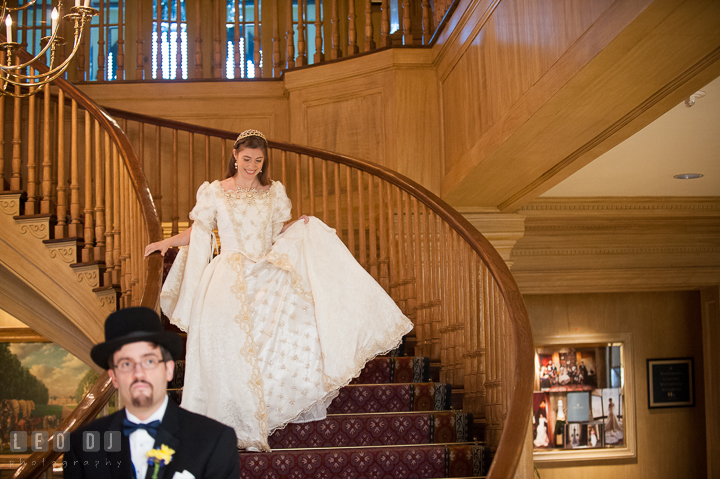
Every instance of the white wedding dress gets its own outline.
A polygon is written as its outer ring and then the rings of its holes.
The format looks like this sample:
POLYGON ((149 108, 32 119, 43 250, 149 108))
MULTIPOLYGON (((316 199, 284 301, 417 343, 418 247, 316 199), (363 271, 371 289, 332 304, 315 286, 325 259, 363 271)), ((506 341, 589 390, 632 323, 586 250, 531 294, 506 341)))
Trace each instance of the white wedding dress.
POLYGON ((396 347, 413 326, 382 288, 356 261, 332 229, 316 218, 297 222, 280 235, 283 224, 290 219, 291 203, 281 182, 273 182, 269 190, 226 193, 219 181, 201 185, 197 194, 197 203, 189 217, 194 221, 189 245, 181 248, 163 287, 160 306, 172 323, 188 333, 185 380, 181 405, 188 410, 208 416, 233 427, 238 437, 238 447, 269 450, 267 436, 288 423, 323 419, 329 404, 341 388, 358 375, 367 361, 396 347), (216 227, 220 236, 221 253, 213 258, 216 227))

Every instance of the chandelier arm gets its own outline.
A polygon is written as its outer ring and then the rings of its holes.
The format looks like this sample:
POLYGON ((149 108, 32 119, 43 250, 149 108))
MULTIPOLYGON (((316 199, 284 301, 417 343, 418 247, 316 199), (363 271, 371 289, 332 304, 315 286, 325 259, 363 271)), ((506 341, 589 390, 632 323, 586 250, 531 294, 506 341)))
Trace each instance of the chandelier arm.
MULTIPOLYGON (((17 82, 21 80, 35 80, 47 77, 53 75, 57 72, 63 73, 62 72, 74 57, 81 43, 80 41, 81 35, 76 37, 73 49, 64 62, 50 69, 43 73, 36 75, 25 75, 18 73, 13 73, 14 70, 18 70, 30 66, 38 60, 37 56, 31 61, 27 62, 21 66, 17 65, 6 67, 0 67, 0 71, 9 77, 4 80, 9 82, 14 85, 24 86, 26 85, 17 82), (13 78, 18 81, 11 80, 10 78, 13 78)), ((54 62, 54 51, 52 51, 50 65, 54 62)))
POLYGON ((37 85, 40 85, 36 87, 32 87, 32 91, 25 93, 21 94, 17 94, 13 92, 5 90, 4 86, 2 95, 15 98, 25 98, 36 94, 42 91, 48 83, 43 83, 37 85))
MULTIPOLYGON (((47 50, 54 45, 58 29, 55 30, 42 50, 30 60, 20 65, 14 65, 11 67, 4 67, 0 65, 0 69, 4 71, 11 69, 19 69, 26 68, 46 54, 47 50)), ((75 24, 74 47, 72 53, 68 58, 72 58, 76 52, 83 34, 86 21, 75 18, 75 24)), ((72 14, 62 17, 66 18, 72 14)))
MULTIPOLYGON (((22 87, 30 88, 45 84, 53 81, 62 75, 65 71, 56 69, 49 71, 43 75, 33 77, 37 79, 44 78, 43 80, 35 83, 23 82, 12 80, 7 78, 1 79, 6 85, 9 84, 22 87)), ((5 84, 2 89, 7 92, 5 84)), ((67 61, 63 63, 67 63, 67 61)))
MULTIPOLYGON (((33 0, 28 3, 19 7, 9 7, 6 5, 7 1, 3 1, 3 14, 7 11, 17 11, 26 9, 31 6, 35 4, 37 0, 33 0)), ((60 5, 63 3, 59 1, 60 5)))

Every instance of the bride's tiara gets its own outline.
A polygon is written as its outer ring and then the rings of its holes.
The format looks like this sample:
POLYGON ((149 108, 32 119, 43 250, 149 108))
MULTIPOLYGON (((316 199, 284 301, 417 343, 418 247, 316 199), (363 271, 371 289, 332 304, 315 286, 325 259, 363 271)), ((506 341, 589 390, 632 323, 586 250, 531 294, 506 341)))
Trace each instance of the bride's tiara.
POLYGON ((265 138, 264 134, 257 130, 251 129, 249 129, 244 131, 237 137, 236 142, 237 144, 237 142, 249 137, 256 136, 262 138, 267 144, 266 136, 265 138))

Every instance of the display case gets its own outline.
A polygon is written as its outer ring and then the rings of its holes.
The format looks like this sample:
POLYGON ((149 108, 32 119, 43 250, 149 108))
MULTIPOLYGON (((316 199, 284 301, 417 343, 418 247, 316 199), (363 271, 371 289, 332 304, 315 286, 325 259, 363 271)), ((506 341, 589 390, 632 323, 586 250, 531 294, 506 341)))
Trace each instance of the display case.
POLYGON ((632 347, 630 335, 595 335, 536 338, 535 359, 535 379, 532 414, 534 458, 535 462, 592 460, 635 457, 636 453, 635 430, 635 400, 631 365, 632 347))

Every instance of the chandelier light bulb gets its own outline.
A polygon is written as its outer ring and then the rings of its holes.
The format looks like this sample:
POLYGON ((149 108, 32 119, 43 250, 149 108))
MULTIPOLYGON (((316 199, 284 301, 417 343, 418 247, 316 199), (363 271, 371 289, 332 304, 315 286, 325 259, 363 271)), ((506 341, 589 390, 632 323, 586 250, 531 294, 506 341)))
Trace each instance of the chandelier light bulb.
POLYGON ((8 14, 5 21, 6 27, 6 41, 9 43, 13 42, 12 41, 12 19, 10 15, 11 14, 8 14))
POLYGON ((54 34, 57 28, 59 15, 57 8, 53 8, 51 15, 52 23, 52 34, 54 34))

